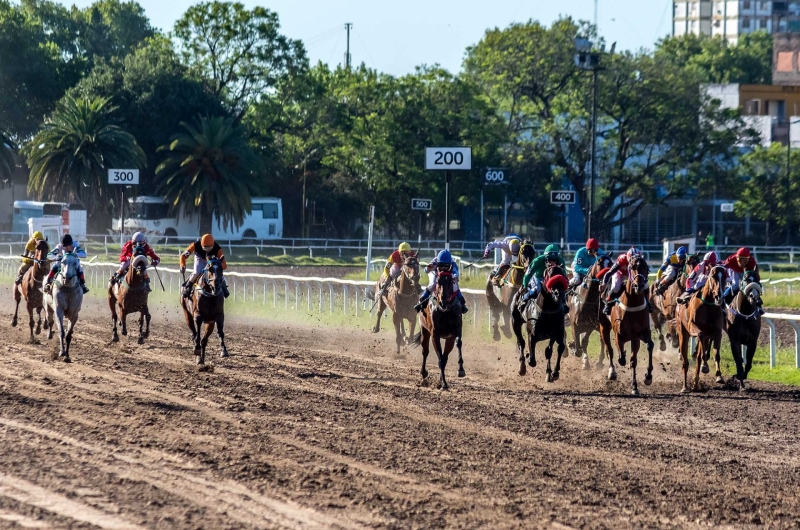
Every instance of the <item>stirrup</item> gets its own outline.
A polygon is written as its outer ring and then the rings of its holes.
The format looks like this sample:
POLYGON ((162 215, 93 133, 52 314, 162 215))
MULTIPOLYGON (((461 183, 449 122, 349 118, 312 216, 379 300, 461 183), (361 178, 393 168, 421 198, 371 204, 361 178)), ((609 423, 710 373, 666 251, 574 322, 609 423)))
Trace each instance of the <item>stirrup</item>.
POLYGON ((84 284, 81 284, 81 288, 84 294, 87 294, 89 292, 89 288, 84 284))
POLYGON ((420 302, 414 306, 414 308, 417 313, 421 312, 424 308, 424 303, 420 302))
POLYGON ((467 306, 466 305, 462 304, 462 314, 466 314, 469 310, 467 306))

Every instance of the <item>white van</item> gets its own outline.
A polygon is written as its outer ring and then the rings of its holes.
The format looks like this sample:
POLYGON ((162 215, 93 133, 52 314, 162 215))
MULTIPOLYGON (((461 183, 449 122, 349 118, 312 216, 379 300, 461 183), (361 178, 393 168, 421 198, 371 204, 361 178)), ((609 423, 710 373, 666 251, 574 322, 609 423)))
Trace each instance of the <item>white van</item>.
MULTIPOLYGON (((175 237, 197 237, 199 233, 199 216, 181 215, 177 217, 169 215, 169 204, 161 197, 142 196, 128 200, 128 208, 125 213, 125 233, 141 231, 147 234, 175 237)), ((227 231, 223 225, 218 225, 218 219, 214 218, 212 234, 218 240, 267 239, 278 239, 283 237, 282 199, 270 197, 253 197, 252 202, 252 212, 246 215, 242 225, 237 229, 231 225, 227 231)), ((120 218, 115 218, 112 222, 113 229, 118 232, 120 228, 120 218)))

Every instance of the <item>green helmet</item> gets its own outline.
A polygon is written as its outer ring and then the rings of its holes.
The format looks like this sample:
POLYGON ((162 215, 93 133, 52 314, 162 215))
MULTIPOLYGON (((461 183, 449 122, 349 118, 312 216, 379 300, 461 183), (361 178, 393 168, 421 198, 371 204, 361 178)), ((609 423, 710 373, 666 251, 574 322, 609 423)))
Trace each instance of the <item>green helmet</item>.
POLYGON ((557 259, 560 254, 560 249, 556 244, 551 244, 546 247, 544 253, 547 259, 557 259))

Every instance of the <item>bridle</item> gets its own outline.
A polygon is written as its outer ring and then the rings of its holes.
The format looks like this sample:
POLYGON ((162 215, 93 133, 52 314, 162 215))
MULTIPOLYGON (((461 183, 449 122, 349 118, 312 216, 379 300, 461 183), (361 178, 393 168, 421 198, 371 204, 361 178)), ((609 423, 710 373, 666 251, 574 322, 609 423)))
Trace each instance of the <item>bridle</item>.
POLYGON ((452 272, 448 270, 443 270, 439 269, 438 271, 436 283, 435 296, 436 305, 443 311, 447 311, 453 306, 453 302, 456 298, 456 293, 453 288, 454 280, 452 272))
POLYGON ((211 297, 215 297, 221 295, 222 289, 221 260, 215 259, 209 259, 203 271, 201 278, 202 286, 199 290, 202 296, 211 297))
POLYGON ((648 268, 642 257, 637 256, 631 259, 628 269, 628 280, 634 295, 635 294, 639 294, 646 289, 648 280, 647 278, 648 268), (640 271, 642 262, 645 266, 644 274, 640 271))
POLYGON ((725 274, 725 268, 716 264, 709 273, 707 282, 703 290, 699 295, 700 300, 706 305, 720 307, 722 303, 722 290, 723 278, 725 274), (713 296, 713 300, 709 301, 707 298, 709 291, 713 296))

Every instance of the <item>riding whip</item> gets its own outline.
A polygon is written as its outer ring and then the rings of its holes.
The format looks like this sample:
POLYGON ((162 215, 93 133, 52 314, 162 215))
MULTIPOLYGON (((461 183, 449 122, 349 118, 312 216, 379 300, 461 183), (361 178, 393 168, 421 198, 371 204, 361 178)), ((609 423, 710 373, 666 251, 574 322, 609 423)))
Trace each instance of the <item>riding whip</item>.
POLYGON ((481 257, 481 258, 474 262, 471 262, 464 266, 464 269, 471 267, 476 265, 485 259, 487 258, 485 257, 481 257))
POLYGON ((166 292, 165 291, 164 285, 156 266, 154 264, 153 268, 155 271, 161 285, 162 291, 166 292))

